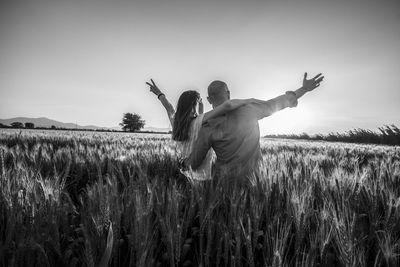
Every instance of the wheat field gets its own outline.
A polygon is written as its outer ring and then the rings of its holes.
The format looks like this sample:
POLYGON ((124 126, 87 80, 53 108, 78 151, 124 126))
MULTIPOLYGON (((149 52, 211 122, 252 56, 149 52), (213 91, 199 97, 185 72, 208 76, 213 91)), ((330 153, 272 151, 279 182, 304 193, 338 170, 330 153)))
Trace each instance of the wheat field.
POLYGON ((1 130, 0 138, 0 266, 399 266, 400 258, 400 148, 395 146, 358 145, 354 144, 261 139, 263 163, 260 177, 249 187, 236 186, 228 178, 219 184, 189 181, 179 173, 174 145, 169 135, 25 130, 1 130))

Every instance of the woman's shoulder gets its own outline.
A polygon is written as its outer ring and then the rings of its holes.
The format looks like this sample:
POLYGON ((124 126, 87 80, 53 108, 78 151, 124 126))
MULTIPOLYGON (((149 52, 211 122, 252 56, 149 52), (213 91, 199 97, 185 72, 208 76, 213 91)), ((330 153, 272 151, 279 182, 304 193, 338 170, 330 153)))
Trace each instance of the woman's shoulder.
POLYGON ((194 117, 191 127, 191 129, 196 131, 197 129, 197 132, 200 128, 203 122, 204 114, 199 114, 195 119, 194 117))

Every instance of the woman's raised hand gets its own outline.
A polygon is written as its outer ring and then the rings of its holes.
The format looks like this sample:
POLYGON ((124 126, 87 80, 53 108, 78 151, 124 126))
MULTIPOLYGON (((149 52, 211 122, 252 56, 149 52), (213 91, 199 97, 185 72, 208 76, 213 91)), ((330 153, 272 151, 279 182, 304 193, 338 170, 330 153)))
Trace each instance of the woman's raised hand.
POLYGON ((149 85, 150 89, 151 92, 158 96, 162 93, 160 89, 157 86, 152 79, 150 79, 151 83, 151 84, 148 82, 145 83, 148 85, 149 85))

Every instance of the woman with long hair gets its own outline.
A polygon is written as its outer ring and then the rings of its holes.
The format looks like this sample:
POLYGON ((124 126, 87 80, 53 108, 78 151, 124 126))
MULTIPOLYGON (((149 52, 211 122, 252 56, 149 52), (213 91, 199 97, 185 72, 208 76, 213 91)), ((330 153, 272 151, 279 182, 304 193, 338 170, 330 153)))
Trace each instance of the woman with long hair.
MULTIPOLYGON (((176 141, 178 153, 180 158, 187 158, 192 151, 193 144, 196 140, 197 136, 202 124, 212 119, 223 115, 249 103, 252 103, 256 101, 255 99, 244 99, 246 100, 237 99, 229 100, 210 111, 204 113, 204 108, 199 92, 192 90, 184 91, 180 96, 175 110, 171 103, 167 99, 165 95, 157 86, 151 78, 151 83, 147 82, 145 83, 150 86, 150 91, 155 94, 165 108, 172 127, 172 139, 176 141)), ((187 177, 196 180, 206 180, 211 179, 211 168, 213 153, 211 148, 200 167, 195 171, 191 170, 187 171, 182 171, 187 177)))

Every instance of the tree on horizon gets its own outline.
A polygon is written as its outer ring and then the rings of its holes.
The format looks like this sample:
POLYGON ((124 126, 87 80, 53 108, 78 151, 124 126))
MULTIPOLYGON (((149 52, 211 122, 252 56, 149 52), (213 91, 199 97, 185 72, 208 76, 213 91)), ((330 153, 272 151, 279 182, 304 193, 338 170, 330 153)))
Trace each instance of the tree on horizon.
POLYGON ((134 114, 130 113, 124 113, 123 116, 122 121, 119 125, 121 126, 123 131, 135 132, 143 128, 145 124, 145 122, 146 121, 142 120, 141 116, 135 113, 134 114))
POLYGON ((35 127, 34 123, 28 122, 25 123, 25 128, 31 129, 35 128, 35 127))
POLYGON ((11 125, 11 127, 16 128, 24 128, 24 124, 21 122, 13 122, 9 125, 11 125))

